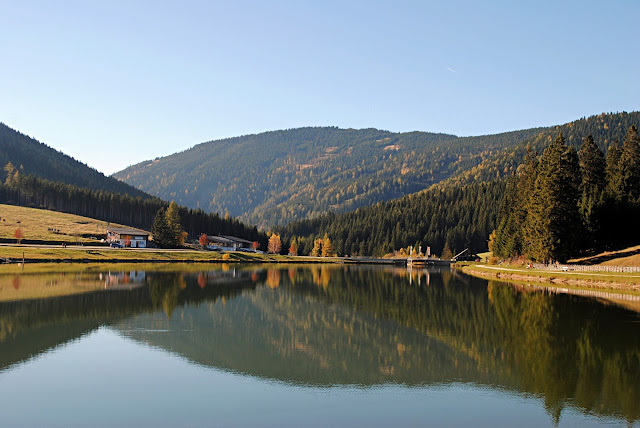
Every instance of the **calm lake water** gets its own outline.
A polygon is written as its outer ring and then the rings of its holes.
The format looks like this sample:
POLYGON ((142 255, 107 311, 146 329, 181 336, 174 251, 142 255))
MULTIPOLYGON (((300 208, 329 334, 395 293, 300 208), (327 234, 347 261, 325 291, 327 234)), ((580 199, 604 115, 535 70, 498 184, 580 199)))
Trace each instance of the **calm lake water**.
POLYGON ((622 307, 581 297, 522 291, 509 285, 474 278, 446 269, 415 270, 356 266, 250 266, 216 265, 177 271, 119 271, 64 274, 0 276, 0 425, 5 426, 528 426, 640 426, 640 315, 622 307))

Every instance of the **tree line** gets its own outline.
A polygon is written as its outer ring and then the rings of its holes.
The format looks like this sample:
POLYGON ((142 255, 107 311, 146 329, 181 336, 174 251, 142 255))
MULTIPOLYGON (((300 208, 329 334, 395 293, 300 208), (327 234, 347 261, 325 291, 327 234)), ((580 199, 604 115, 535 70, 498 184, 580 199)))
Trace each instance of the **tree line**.
POLYGON ((486 249, 488 235, 494 228, 499 206, 505 187, 504 179, 487 182, 458 185, 436 185, 423 192, 342 214, 329 213, 317 218, 294 222, 277 229, 287 247, 289 242, 295 242, 300 254, 310 254, 317 245, 318 239, 331 238, 333 251, 339 255, 382 256, 400 248, 410 245, 417 249, 421 247, 424 254, 429 246, 433 254, 441 254, 446 244, 453 251, 460 251, 467 247, 472 253, 486 249))
MULTIPOLYGON (((134 197, 128 195, 80 187, 66 183, 44 179, 23 173, 9 162, 4 168, 4 180, 0 181, 0 203, 47 209, 89 217, 104 221, 122 224, 143 229, 150 230, 159 211, 169 209, 170 203, 155 197, 148 198, 134 197)), ((171 210, 177 214, 181 227, 190 237, 197 238, 201 233, 229 235, 237 236, 249 240, 257 241, 266 246, 267 236, 255 227, 247 225, 234 218, 222 218, 216 213, 207 213, 200 209, 190 209, 177 205, 171 210)))
POLYGON ((509 179, 497 222, 497 228, 490 236, 490 245, 495 255, 502 257, 524 256, 537 261, 565 261, 581 252, 619 247, 637 243, 640 236, 640 231, 635 224, 640 215, 640 140, 637 127, 633 125, 628 128, 621 147, 616 141, 609 145, 606 156, 596 143, 591 134, 585 137, 579 151, 567 145, 561 132, 539 157, 530 146, 524 161, 509 179))
POLYGON ((41 178, 93 189, 100 189, 104 191, 129 195, 133 197, 150 198, 148 194, 112 177, 107 177, 98 171, 75 159, 11 128, 0 122, 0 166, 5 165, 9 162, 13 163, 17 168, 21 169, 21 173, 35 176, 41 178))

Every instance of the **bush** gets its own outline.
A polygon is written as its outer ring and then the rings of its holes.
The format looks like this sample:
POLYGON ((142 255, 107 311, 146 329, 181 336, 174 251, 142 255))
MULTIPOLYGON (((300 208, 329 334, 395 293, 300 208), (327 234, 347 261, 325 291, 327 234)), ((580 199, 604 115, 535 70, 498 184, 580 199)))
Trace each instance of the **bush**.
POLYGON ((496 265, 498 262, 498 257, 493 256, 489 258, 488 263, 490 265, 496 265))

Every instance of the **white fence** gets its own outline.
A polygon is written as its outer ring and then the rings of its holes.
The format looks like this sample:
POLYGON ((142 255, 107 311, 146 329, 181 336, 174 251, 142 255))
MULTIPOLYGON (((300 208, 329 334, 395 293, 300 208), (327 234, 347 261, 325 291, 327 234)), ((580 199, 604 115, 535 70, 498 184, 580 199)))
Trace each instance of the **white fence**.
POLYGON ((532 267, 538 269, 557 271, 565 271, 588 272, 596 272, 619 273, 640 273, 640 267, 607 266, 599 265, 578 265, 552 264, 544 264, 534 263, 532 267))

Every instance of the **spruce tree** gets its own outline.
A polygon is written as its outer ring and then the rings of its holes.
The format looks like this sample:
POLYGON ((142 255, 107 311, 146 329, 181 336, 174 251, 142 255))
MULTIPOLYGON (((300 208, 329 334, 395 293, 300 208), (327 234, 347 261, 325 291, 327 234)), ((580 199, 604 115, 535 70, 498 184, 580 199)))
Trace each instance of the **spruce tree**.
POLYGON ((170 231, 171 237, 168 243, 169 246, 173 247, 177 247, 183 243, 181 219, 179 213, 179 208, 178 204, 173 200, 169 205, 166 211, 166 218, 168 227, 170 231))
POLYGON ((606 169, 607 193, 611 198, 621 200, 623 193, 623 180, 620 162, 622 154, 622 151, 617 141, 614 141, 608 148, 606 159, 606 169))
POLYGON ((153 236, 153 242, 160 247, 166 247, 171 246, 172 238, 172 234, 167 221, 166 212, 165 208, 160 208, 157 212, 153 223, 151 232, 153 236))
POLYGON ((585 244, 589 246, 598 243, 597 235, 600 230, 600 226, 602 219, 604 200, 603 195, 606 185, 606 161, 603 153, 595 143, 592 136, 588 135, 584 139, 579 153, 581 177, 579 207, 580 212, 586 231, 585 244))
POLYGON ((579 152, 580 168, 582 180, 580 188, 582 192, 593 193, 598 193, 603 190, 606 184, 606 161, 603 152, 596 144, 592 136, 589 135, 583 139, 583 143, 579 152))
POLYGON ((581 223, 577 204, 579 192, 580 179, 578 158, 575 149, 566 146, 561 132, 556 139, 544 152, 541 158, 532 201, 530 214, 528 218, 528 227, 531 232, 530 257, 540 261, 566 261, 577 247, 577 239, 580 235, 581 223))
POLYGON ((537 153, 533 151, 530 145, 527 145, 527 153, 523 163, 518 169, 518 180, 517 184, 518 202, 516 211, 517 239, 519 239, 519 250, 518 254, 527 254, 531 239, 531 231, 527 229, 528 217, 530 212, 538 171, 538 167, 539 163, 537 153))
POLYGON ((628 131, 623 142, 622 148, 622 152, 620 160, 620 168, 622 176, 622 187, 624 195, 632 204, 640 198, 640 138, 638 135, 638 129, 633 124, 628 131))

